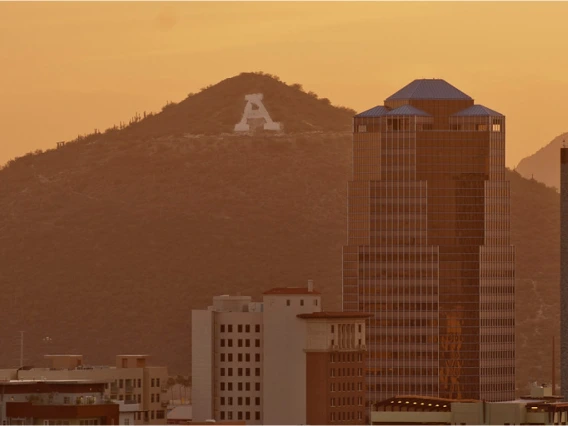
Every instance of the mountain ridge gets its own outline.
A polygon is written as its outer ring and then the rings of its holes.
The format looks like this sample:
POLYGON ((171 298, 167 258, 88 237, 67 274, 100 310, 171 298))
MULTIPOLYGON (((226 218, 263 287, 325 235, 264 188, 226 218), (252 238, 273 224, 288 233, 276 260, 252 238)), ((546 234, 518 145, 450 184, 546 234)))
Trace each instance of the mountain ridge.
MULTIPOLYGON (((187 105, 169 105, 164 111, 184 110, 148 119, 154 136, 141 136, 143 118, 123 128, 81 137, 57 149, 32 153, 12 161, 0 171, 0 280, 2 284, 0 319, 6 326, 0 330, 0 340, 7 349, 0 354, 1 364, 16 364, 19 353, 19 330, 26 330, 26 361, 39 366, 45 353, 82 353, 92 364, 108 362, 117 353, 135 352, 152 353, 155 363, 168 365, 172 373, 190 372, 190 309, 206 309, 214 295, 240 292, 259 300, 263 291, 272 287, 304 285, 309 278, 323 294, 324 309, 341 309, 341 250, 346 241, 346 191, 351 169, 351 111, 338 109, 295 87, 280 84, 269 76, 257 76, 264 86, 248 78, 229 81, 236 84, 231 98, 215 94, 201 113, 192 119, 187 105), (265 131, 234 134, 231 129, 240 119, 244 106, 244 95, 265 87, 265 104, 273 120, 284 122, 284 132, 275 134, 265 131), (223 105, 230 117, 219 118, 210 112, 223 105), (188 123, 206 119, 199 132, 188 128, 188 123), (288 120, 303 120, 308 117, 320 130, 288 120), (169 134, 172 116, 181 121, 169 134), (269 104, 273 97, 289 100, 269 104), (226 107, 227 99, 239 105, 226 107)), ((547 381, 551 368, 548 350, 552 336, 559 332, 549 325, 559 321, 559 194, 539 182, 524 179, 518 172, 506 171, 511 184, 512 239, 517 251, 517 302, 519 389, 529 381, 547 381)))

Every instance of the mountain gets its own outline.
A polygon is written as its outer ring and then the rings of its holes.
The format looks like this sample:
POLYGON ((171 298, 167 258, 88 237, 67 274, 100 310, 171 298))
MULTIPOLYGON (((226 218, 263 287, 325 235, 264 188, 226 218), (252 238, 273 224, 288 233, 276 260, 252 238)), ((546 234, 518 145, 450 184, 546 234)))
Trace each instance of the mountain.
POLYGON ((506 178, 510 181, 511 195, 511 237, 516 253, 516 322, 517 387, 528 393, 528 383, 536 381, 550 384, 552 377, 552 337, 556 338, 556 383, 559 383, 560 303, 559 299, 560 289, 560 200, 557 191, 537 181, 524 178, 517 172, 508 171, 506 178))
MULTIPOLYGON (((118 353, 151 353, 156 364, 167 364, 172 373, 190 373, 191 309, 206 309, 214 295, 242 293, 258 299, 263 290, 276 286, 304 285, 311 278, 323 293, 324 309, 341 309, 341 251, 346 239, 346 189, 351 167, 351 110, 331 106, 329 102, 266 75, 244 74, 224 81, 154 115, 134 119, 132 125, 78 138, 57 149, 33 153, 10 162, 0 173, 0 343, 0 365, 11 366, 18 364, 20 330, 25 331, 25 364, 41 365, 44 353, 82 353, 91 364, 109 363, 118 353), (274 134, 262 130, 248 134, 229 133, 242 116, 245 94, 264 93, 264 103, 273 120, 284 124, 284 132, 274 134)), ((558 193, 544 185, 508 171, 512 192, 512 236, 517 252, 518 387, 524 390, 528 381, 549 381, 551 368, 549 351, 552 334, 558 338, 559 283, 558 193)))
POLYGON ((520 161, 516 169, 521 175, 529 179, 533 178, 538 181, 542 182, 551 187, 560 188, 560 149, 565 141, 568 142, 568 132, 560 135, 555 138, 548 144, 532 155, 527 157, 520 161))
MULTIPOLYGON (((238 76, 226 79, 215 85, 204 88, 198 93, 189 95, 186 99, 177 104, 172 102, 165 106, 159 114, 150 114, 145 117, 140 115, 136 116, 130 126, 120 133, 120 138, 149 138, 179 136, 186 134, 220 134, 233 133, 235 125, 241 120, 246 102, 244 97, 249 94, 262 93, 264 97, 262 101, 273 121, 282 123, 284 132, 291 133, 321 131, 347 131, 351 130, 353 110, 342 107, 332 107, 328 98, 318 98, 314 92, 304 92, 301 85, 297 84, 289 86, 270 74, 258 73, 243 73, 238 76)), ((112 128, 108 133, 114 133, 112 128)))

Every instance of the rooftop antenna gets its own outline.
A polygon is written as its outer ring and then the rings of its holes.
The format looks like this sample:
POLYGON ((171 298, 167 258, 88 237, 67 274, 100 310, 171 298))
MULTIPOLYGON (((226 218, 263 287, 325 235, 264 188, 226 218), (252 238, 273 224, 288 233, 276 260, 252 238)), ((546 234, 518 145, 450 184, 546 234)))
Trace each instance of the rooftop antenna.
POLYGON ((20 331, 20 367, 23 367, 24 365, 24 331, 20 331))
POLYGON ((554 397, 555 393, 556 384, 555 369, 555 336, 552 336, 552 394, 554 397))

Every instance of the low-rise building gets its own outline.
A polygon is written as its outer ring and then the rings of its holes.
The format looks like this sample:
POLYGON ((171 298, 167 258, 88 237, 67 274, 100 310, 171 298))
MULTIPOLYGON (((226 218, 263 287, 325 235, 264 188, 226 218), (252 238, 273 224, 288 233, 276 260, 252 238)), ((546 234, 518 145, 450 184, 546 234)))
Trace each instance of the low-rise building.
POLYGON ((497 402, 490 402, 475 400, 456 400, 430 397, 414 396, 396 396, 375 404, 371 413, 371 424, 378 425, 419 425, 423 424, 458 425, 502 425, 506 424, 517 425, 527 424, 540 425, 567 424, 568 418, 568 402, 560 401, 562 397, 553 396, 546 387, 534 385, 530 395, 516 400, 497 402))
POLYGON ((166 409, 168 405, 167 382, 168 376, 167 367, 155 366, 148 365, 148 355, 116 355, 115 366, 97 366, 85 365, 82 355, 46 355, 45 357, 49 362, 49 368, 27 368, 0 370, 0 379, 31 380, 91 380, 104 382, 104 396, 110 400, 116 400, 123 403, 123 412, 129 411, 134 418, 134 424, 166 424, 166 409))
POLYGON ((27 424, 63 425, 79 424, 88 425, 119 424, 119 405, 111 402, 104 395, 105 383, 101 381, 77 380, 5 380, 0 382, 0 420, 2 424, 20 425, 27 424))
POLYGON ((119 425, 132 425, 136 424, 136 420, 138 417, 138 415, 141 411, 140 404, 122 400, 113 400, 113 402, 119 405, 119 425))
POLYGON ((172 425, 179 425, 190 424, 193 418, 192 411, 192 405, 186 404, 184 405, 179 405, 168 411, 167 416, 167 424, 172 425))

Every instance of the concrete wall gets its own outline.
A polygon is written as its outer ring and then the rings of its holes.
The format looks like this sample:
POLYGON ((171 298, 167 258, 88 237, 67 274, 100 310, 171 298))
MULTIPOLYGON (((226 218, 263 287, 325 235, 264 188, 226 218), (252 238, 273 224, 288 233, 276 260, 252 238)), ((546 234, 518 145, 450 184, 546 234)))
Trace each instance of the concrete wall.
POLYGON ((456 424, 479 425, 484 424, 484 408, 483 403, 479 402, 479 403, 451 403, 452 424, 456 424))
POLYGON ((512 402, 510 403, 486 403, 486 424, 493 425, 515 424, 517 425, 525 423, 525 403, 518 403, 512 402))
POLYGON ((263 393, 264 403, 264 424, 297 425, 306 424, 306 358, 304 350, 306 342, 306 323, 296 316, 302 313, 321 312, 321 296, 312 294, 274 294, 264 296, 264 389, 263 393), (313 302, 317 299, 317 305, 313 302))
POLYGON ((10 369, 0 369, 0 380, 15 380, 16 378, 16 369, 14 368, 10 369))
POLYGON ((213 359, 214 355, 213 350, 213 312, 209 310, 192 310, 192 363, 191 367, 192 375, 192 389, 193 419, 199 421, 209 420, 213 418, 213 388, 214 384, 213 359))
POLYGON ((440 424, 451 423, 451 412, 407 412, 403 411, 401 412, 393 411, 395 412, 387 411, 373 411, 371 414, 371 423, 404 423, 408 424, 417 423, 417 424, 424 423, 440 424))
POLYGON ((83 364, 83 355, 46 355, 45 357, 50 363, 50 367, 59 369, 63 368, 68 369, 73 369, 83 364))

